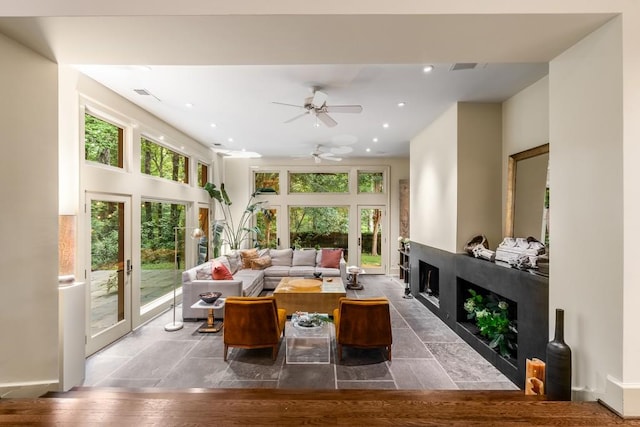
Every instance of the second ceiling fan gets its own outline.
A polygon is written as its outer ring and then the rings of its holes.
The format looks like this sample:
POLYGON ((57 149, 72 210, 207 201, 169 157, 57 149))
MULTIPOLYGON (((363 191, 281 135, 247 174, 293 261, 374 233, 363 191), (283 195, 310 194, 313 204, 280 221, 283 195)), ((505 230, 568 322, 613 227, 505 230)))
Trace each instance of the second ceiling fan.
POLYGON ((327 113, 362 113, 362 105, 327 105, 327 94, 315 88, 313 90, 313 96, 305 98, 303 105, 298 105, 279 102, 272 102, 275 104, 289 106, 305 110, 301 114, 297 115, 286 121, 283 123, 290 123, 306 115, 312 114, 327 127, 335 127, 338 123, 327 113))

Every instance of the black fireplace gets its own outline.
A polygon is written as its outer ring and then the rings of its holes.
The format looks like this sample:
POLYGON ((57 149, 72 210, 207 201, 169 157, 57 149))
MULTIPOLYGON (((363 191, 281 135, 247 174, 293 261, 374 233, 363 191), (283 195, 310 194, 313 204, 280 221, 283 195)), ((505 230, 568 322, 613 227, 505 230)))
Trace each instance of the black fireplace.
POLYGON ((436 267, 424 261, 420 260, 419 263, 419 293, 428 298, 434 298, 439 301, 440 290, 439 283, 439 268, 436 267))

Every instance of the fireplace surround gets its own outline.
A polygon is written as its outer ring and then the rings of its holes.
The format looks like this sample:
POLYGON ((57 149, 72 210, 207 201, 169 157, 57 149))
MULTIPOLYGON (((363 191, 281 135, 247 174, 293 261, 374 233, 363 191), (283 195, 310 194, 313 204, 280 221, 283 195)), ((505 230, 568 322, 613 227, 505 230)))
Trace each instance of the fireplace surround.
POLYGON ((412 255, 410 260, 411 266, 411 290, 413 295, 442 320, 465 341, 519 387, 524 388, 526 359, 535 357, 544 360, 549 328, 548 278, 471 257, 466 254, 455 254, 411 241, 412 255), (518 333, 517 338, 518 350, 515 356, 507 359, 502 357, 474 332, 474 328, 469 326, 463 306, 470 288, 493 293, 513 304, 518 333), (438 293, 436 298, 426 292, 426 278, 429 274, 430 286, 434 284, 433 279, 437 278, 438 293))

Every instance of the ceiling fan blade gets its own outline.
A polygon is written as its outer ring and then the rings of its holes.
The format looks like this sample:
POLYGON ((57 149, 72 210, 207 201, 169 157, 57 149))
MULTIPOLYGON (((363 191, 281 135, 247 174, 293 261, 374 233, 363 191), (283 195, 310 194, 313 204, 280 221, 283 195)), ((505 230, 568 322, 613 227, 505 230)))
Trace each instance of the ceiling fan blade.
POLYGON ((327 112, 336 113, 361 113, 363 109, 361 105, 336 105, 332 106, 326 106, 325 109, 327 112))
POLYGON ((301 109, 305 109, 305 107, 300 105, 289 104, 287 103, 277 102, 273 101, 272 104, 275 104, 280 105, 293 107, 301 109))
POLYGON ((342 161, 342 158, 333 156, 329 157, 321 157, 325 160, 336 161, 342 161))
POLYGON ((282 123, 289 123, 294 121, 310 113, 307 111, 299 115, 292 117, 294 118, 289 119, 282 123))
POLYGON ((327 114, 323 112, 319 112, 321 113, 317 113, 316 117, 325 125, 328 127, 335 127, 337 124, 337 122, 327 114))
POLYGON ((326 102, 328 95, 323 92, 319 91, 315 91, 311 103, 313 107, 317 108, 321 108, 326 102))

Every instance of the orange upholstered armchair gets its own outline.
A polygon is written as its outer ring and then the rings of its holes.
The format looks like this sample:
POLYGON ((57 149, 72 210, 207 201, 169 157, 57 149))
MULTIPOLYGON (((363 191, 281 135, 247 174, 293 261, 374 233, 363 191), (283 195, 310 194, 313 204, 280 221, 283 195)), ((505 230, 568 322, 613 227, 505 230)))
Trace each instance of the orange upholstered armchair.
POLYGON ((333 312, 336 331, 336 340, 339 360, 342 360, 342 345, 362 348, 385 347, 388 352, 388 359, 391 360, 392 333, 388 298, 352 299, 342 297, 339 301, 339 307, 333 312))
POLYGON ((277 308, 275 297, 226 297, 224 312, 224 360, 227 360, 228 347, 237 347, 250 349, 272 347, 272 358, 276 359, 281 338, 286 320, 286 310, 277 308))

